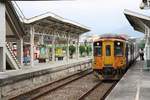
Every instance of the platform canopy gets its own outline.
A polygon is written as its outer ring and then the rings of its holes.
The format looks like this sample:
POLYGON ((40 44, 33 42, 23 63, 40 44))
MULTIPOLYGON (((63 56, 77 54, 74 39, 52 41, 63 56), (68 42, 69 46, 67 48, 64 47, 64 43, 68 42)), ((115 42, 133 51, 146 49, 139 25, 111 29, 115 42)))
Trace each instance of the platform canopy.
POLYGON ((145 40, 146 38, 145 42, 146 40, 145 45, 145 57, 146 55, 145 59, 146 57, 145 63, 145 67, 150 68, 150 16, 148 16, 134 12, 127 10, 125 10, 124 13, 130 23, 135 30, 142 32, 145 34, 145 40))
POLYGON ((126 17, 134 29, 134 30, 145 33, 145 26, 150 28, 150 17, 139 13, 128 10, 124 10, 124 13, 126 17))
POLYGON ((36 16, 29 19, 26 19, 23 21, 26 25, 26 32, 30 33, 30 27, 31 25, 34 26, 35 32, 41 34, 46 34, 50 35, 54 34, 58 36, 59 37, 65 37, 69 34, 71 38, 77 38, 79 34, 80 35, 86 32, 90 31, 89 28, 80 24, 63 18, 57 15, 50 12, 47 12, 47 13, 36 16))

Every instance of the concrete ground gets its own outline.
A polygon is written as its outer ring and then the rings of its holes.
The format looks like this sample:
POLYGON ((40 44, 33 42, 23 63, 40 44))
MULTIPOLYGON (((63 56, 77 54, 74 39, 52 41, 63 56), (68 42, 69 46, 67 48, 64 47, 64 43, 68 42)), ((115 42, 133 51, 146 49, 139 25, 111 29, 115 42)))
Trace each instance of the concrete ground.
POLYGON ((52 68, 57 67, 62 65, 66 65, 67 67, 67 64, 76 63, 76 62, 85 61, 86 59, 90 59, 93 57, 89 56, 91 57, 82 57, 78 59, 69 59, 68 61, 66 60, 55 61, 55 62, 50 61, 45 63, 37 63, 37 61, 34 62, 34 66, 33 67, 28 64, 28 65, 22 67, 22 69, 34 68, 47 67, 52 68))
POLYGON ((130 68, 120 81, 115 87, 112 91, 108 96, 106 99, 107 100, 150 100, 150 94, 149 96, 150 92, 150 70, 149 70, 144 66, 144 64, 145 66, 144 61, 140 61, 139 58, 136 63, 130 68))

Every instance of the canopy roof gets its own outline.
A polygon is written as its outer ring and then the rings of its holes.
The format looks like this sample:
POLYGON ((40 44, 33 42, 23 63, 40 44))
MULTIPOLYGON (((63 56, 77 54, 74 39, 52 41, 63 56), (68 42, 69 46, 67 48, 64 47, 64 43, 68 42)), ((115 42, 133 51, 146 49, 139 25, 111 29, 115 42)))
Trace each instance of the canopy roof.
POLYGON ((62 32, 71 33, 80 34, 90 31, 89 28, 78 23, 68 20, 65 19, 57 15, 50 12, 47 12, 47 13, 36 16, 28 19, 24 19, 23 23, 24 22, 27 25, 34 25, 34 26, 38 28, 36 29, 43 28, 44 28, 44 30, 46 29, 51 30, 64 31, 62 32))
POLYGON ((135 30, 145 33, 145 26, 149 27, 150 29, 150 16, 145 16, 147 15, 140 14, 136 12, 130 11, 125 9, 124 12, 125 15, 128 20, 134 29, 135 30))

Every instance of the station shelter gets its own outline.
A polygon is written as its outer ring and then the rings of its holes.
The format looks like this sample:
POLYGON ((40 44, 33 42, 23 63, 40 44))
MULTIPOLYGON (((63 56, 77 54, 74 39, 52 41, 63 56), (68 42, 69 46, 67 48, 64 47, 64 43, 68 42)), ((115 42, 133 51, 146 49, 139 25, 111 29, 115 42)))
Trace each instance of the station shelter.
POLYGON ((39 62, 54 61, 61 59, 64 59, 69 60, 69 45, 73 45, 74 44, 76 48, 76 59, 80 58, 79 57, 79 36, 84 33, 89 31, 90 30, 86 27, 82 25, 63 18, 52 13, 48 12, 47 13, 39 15, 40 16, 33 17, 29 19, 24 19, 23 23, 25 24, 25 31, 27 34, 28 35, 24 37, 24 42, 28 45, 26 46, 30 45, 30 60, 31 66, 34 66, 34 59, 37 59, 38 57, 39 62))
POLYGON ((141 32, 145 34, 146 43, 145 44, 145 56, 146 58, 145 63, 145 67, 149 69, 150 67, 150 16, 148 16, 135 12, 125 9, 124 12, 125 15, 131 25, 134 29, 135 30, 141 32))
POLYGON ((75 60, 79 58, 79 36, 84 33, 90 31, 89 28, 80 24, 63 18, 53 13, 49 12, 33 17, 28 19, 21 15, 21 13, 17 10, 17 6, 15 6, 15 2, 9 1, 5 2, 1 1, 0 4, 0 23, 1 21, 0 28, 0 60, 0 71, 5 71, 8 69, 20 69, 26 64, 33 67, 35 62, 41 63, 51 61, 64 60, 69 61, 69 46, 73 44, 76 48, 76 52, 74 56, 75 60))

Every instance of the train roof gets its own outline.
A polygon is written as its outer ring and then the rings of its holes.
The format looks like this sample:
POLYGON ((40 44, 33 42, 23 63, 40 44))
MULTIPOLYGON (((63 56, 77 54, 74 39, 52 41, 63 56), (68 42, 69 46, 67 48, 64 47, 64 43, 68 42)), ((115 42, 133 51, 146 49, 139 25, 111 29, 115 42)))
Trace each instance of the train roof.
POLYGON ((130 38, 126 35, 122 34, 104 34, 100 35, 100 37, 94 41, 98 41, 104 39, 102 40, 109 39, 114 39, 121 40, 125 41, 129 39, 130 38))

